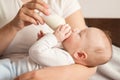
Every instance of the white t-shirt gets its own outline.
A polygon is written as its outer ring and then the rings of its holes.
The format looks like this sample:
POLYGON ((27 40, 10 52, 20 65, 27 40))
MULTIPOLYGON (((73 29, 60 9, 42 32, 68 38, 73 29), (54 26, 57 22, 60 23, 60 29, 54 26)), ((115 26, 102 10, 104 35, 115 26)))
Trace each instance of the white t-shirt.
MULTIPOLYGON (((7 49, 6 48, 5 54, 11 53, 22 52, 28 52, 29 49, 32 44, 36 41, 37 37, 37 33, 41 30, 42 30, 46 33, 53 32, 45 23, 44 25, 40 25, 36 26, 37 25, 31 25, 27 27, 26 27, 17 33, 17 34, 7 49)), ((6 24, 14 18, 19 10, 21 8, 22 4, 21 0, 0 0, 0 27, 1 27, 6 24)), ((59 15, 65 18, 67 17, 79 9, 80 9, 79 2, 78 4, 77 0, 43 0, 47 3, 48 3, 51 8, 54 9, 55 12, 59 15)))

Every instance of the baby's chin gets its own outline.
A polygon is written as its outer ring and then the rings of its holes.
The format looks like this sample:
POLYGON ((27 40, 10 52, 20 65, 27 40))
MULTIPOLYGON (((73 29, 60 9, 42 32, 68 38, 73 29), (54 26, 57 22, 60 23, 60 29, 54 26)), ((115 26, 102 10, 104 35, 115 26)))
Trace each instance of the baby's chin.
POLYGON ((62 42, 63 48, 64 46, 66 41, 65 40, 62 42))
POLYGON ((65 39, 62 43, 62 44, 65 49, 68 44, 67 39, 65 39))
POLYGON ((66 39, 62 42, 62 45, 64 45, 68 44, 68 38, 66 39))

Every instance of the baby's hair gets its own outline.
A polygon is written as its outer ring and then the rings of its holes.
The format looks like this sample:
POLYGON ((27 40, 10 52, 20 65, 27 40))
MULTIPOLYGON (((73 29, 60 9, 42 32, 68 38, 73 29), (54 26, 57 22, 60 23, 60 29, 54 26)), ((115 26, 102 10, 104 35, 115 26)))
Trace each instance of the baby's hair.
POLYGON ((112 42, 111 35, 110 31, 106 30, 99 29, 102 31, 103 31, 103 32, 108 40, 110 45, 111 50, 110 48, 111 51, 111 55, 109 59, 102 64, 104 64, 108 62, 110 59, 111 61, 112 55, 112 42))
POLYGON ((112 45, 111 32, 107 30, 98 28, 99 29, 104 33, 108 40, 110 44, 111 45, 112 45))
POLYGON ((112 45, 112 42, 111 35, 110 31, 106 30, 102 30, 105 34, 111 45, 112 45))
MULTIPOLYGON (((112 55, 112 46, 111 33, 109 31, 100 29, 99 28, 97 28, 103 32, 109 43, 111 50, 110 48, 111 52, 111 55, 108 59, 103 62, 101 62, 97 64, 95 60, 95 65, 93 62, 93 64, 89 62, 87 63, 89 63, 88 67, 94 67, 98 65, 101 65, 107 63, 110 59, 111 61, 112 55)), ((96 53, 99 53, 99 50, 97 50, 98 52, 96 53)))
POLYGON ((111 45, 112 45, 111 32, 107 30, 98 28, 100 30, 103 32, 109 41, 111 45))
MULTIPOLYGON (((111 46, 111 51, 113 54, 112 49, 112 42, 111 35, 110 31, 106 30, 102 30, 107 38, 111 46)), ((112 57, 112 56, 108 59, 110 60, 112 57)), ((111 53, 111 55, 112 55, 112 54, 111 53)), ((106 63, 107 63, 107 62, 106 61, 106 63)))

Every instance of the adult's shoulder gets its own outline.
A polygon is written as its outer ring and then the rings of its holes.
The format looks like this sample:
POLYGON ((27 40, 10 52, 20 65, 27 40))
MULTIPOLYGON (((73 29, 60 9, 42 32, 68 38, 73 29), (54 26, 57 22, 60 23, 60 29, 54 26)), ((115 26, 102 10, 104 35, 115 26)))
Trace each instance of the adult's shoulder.
POLYGON ((0 27, 4 26, 6 24, 10 21, 15 17, 19 10, 22 5, 22 1, 20 0, 0 0, 0 27))
POLYGON ((63 17, 65 18, 69 16, 81 8, 80 4, 79 4, 78 0, 61 0, 61 4, 63 13, 63 17))
POLYGON ((45 2, 49 4, 52 9, 59 15, 65 18, 68 16, 69 16, 76 11, 81 8, 79 3, 78 0, 44 0, 45 2))

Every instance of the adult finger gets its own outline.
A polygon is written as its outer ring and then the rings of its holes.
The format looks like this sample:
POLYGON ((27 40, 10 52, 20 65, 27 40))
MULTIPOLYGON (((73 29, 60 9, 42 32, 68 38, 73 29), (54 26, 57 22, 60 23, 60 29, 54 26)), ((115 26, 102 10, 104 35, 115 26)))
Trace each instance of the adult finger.
POLYGON ((36 20, 33 18, 27 15, 22 12, 18 13, 20 14, 19 17, 20 17, 22 21, 31 23, 37 25, 38 24, 36 20))
POLYGON ((24 14, 25 14, 33 18, 37 21, 42 24, 44 24, 44 22, 40 15, 38 14, 33 10, 29 9, 25 7, 23 10, 24 14))
POLYGON ((14 80, 32 80, 32 72, 28 72, 26 73, 21 75, 15 78, 14 80))
POLYGON ((45 7, 45 8, 49 8, 48 4, 47 4, 42 0, 32 0, 31 2, 37 3, 45 7))
POLYGON ((28 3, 24 5, 26 7, 33 10, 36 9, 43 13, 43 14, 48 15, 49 15, 49 12, 48 8, 47 8, 42 5, 38 3, 28 3))

